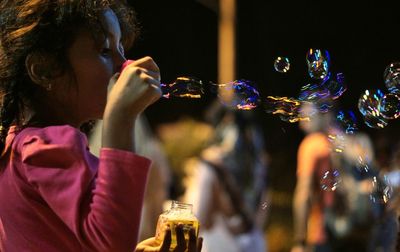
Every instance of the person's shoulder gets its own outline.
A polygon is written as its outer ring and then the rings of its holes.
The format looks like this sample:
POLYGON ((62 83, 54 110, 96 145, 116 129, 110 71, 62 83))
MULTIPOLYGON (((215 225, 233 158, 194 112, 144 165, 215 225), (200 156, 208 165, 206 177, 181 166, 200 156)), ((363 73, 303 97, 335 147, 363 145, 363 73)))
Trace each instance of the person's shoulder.
POLYGON ((328 143, 329 142, 328 137, 326 134, 318 132, 316 132, 314 133, 308 134, 303 140, 303 142, 307 143, 324 144, 328 143))
POLYGON ((61 126, 52 126, 40 128, 34 127, 27 127, 16 133, 13 145, 13 150, 20 155, 22 162, 33 167, 68 167, 76 161, 87 158, 86 153, 88 153, 87 140, 85 135, 75 128, 67 125, 61 126))
POLYGON ((59 126, 50 126, 41 128, 37 127, 28 127, 18 132, 15 138, 15 143, 20 147, 33 144, 48 145, 70 145, 71 147, 79 145, 87 145, 87 139, 85 135, 78 129, 68 125, 61 125, 59 126))
POLYGON ((322 152, 326 152, 325 151, 330 148, 330 143, 328 139, 328 136, 322 133, 316 132, 317 133, 312 133, 305 136, 301 143, 299 148, 301 152, 311 152, 315 154, 322 152))

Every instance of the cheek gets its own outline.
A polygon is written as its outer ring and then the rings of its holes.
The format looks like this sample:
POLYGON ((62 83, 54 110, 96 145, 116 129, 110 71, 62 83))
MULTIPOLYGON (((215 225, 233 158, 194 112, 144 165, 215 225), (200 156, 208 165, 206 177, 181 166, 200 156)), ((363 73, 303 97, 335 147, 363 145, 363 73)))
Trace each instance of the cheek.
POLYGON ((95 117, 95 119, 101 118, 103 112, 107 101, 107 90, 109 81, 111 77, 111 73, 107 71, 91 71, 89 75, 88 71, 84 74, 83 72, 77 79, 78 83, 79 106, 82 111, 86 111, 89 115, 89 117, 95 117))

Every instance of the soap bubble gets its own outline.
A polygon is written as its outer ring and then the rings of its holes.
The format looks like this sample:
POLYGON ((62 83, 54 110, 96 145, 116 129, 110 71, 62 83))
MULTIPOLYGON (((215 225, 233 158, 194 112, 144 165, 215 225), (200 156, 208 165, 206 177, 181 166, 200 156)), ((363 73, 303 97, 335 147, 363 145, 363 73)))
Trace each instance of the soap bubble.
POLYGON ((378 117, 376 116, 371 115, 367 115, 365 116, 364 117, 364 122, 368 127, 376 129, 381 129, 387 126, 388 124, 388 123, 387 119, 383 118, 383 116, 378 117))
POLYGON ((379 106, 379 110, 384 118, 389 119, 395 119, 399 117, 400 115, 400 96, 396 94, 392 93, 391 93, 384 95, 380 100, 379 106))
POLYGON ((162 88, 163 95, 165 98, 176 97, 199 98, 204 94, 203 82, 200 80, 194 77, 178 77, 173 83, 169 84, 161 84, 161 90, 162 88))
POLYGON ((273 96, 268 96, 263 102, 265 112, 275 115, 279 115, 280 119, 284 121, 294 123, 303 120, 310 120, 309 116, 310 117, 315 111, 306 114, 302 112, 302 106, 307 103, 293 98, 273 96))
POLYGON ((324 113, 329 111, 329 110, 332 106, 332 99, 331 99, 329 90, 321 85, 317 84, 307 84, 301 88, 301 91, 299 96, 299 100, 308 102, 313 103, 316 108, 321 112, 324 113))
POLYGON ((393 62, 387 66, 384 72, 383 78, 386 86, 390 93, 399 93, 400 91, 400 63, 398 62, 393 62))
POLYGON ((392 197, 393 195, 393 189, 388 180, 386 176, 374 176, 371 181, 372 191, 370 195, 370 198, 374 203, 387 204, 392 197))
POLYGON ((321 85, 322 86, 329 91, 330 97, 330 98, 334 100, 338 98, 343 95, 343 94, 347 89, 347 87, 345 81, 344 74, 342 73, 333 74, 329 73, 321 85))
POLYGON ((322 80, 326 78, 329 72, 330 63, 330 59, 329 54, 327 50, 313 49, 309 49, 306 55, 306 63, 307 61, 308 72, 311 78, 316 79, 322 80))
POLYGON ((284 73, 288 72, 290 68, 290 63, 288 58, 284 57, 277 57, 274 62, 274 67, 277 72, 284 73))
POLYGON ((384 95, 381 90, 377 89, 376 91, 372 90, 367 90, 363 93, 359 99, 358 103, 358 107, 360 112, 363 116, 365 124, 370 127, 378 129, 386 127, 388 123, 381 113, 379 109, 379 104, 384 95))
POLYGON ((341 181, 340 174, 338 170, 334 169, 330 170, 325 171, 320 179, 320 184, 321 188, 325 191, 335 191, 338 187, 341 181))
POLYGON ((247 80, 236 80, 231 82, 223 84, 213 84, 218 86, 218 88, 223 89, 228 92, 233 96, 228 101, 220 96, 220 101, 222 101, 226 106, 236 108, 242 110, 250 110, 255 108, 259 105, 260 99, 260 95, 257 89, 255 88, 253 83, 247 80))

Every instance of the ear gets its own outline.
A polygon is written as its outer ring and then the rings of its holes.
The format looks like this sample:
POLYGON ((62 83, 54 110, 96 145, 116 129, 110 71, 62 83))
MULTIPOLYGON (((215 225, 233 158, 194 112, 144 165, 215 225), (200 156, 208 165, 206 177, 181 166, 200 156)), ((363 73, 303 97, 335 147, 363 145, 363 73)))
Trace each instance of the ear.
POLYGON ((26 57, 25 62, 25 66, 28 74, 31 80, 36 84, 44 88, 48 88, 50 81, 49 70, 49 66, 46 62, 46 58, 43 54, 38 52, 33 52, 35 53, 31 53, 26 57))

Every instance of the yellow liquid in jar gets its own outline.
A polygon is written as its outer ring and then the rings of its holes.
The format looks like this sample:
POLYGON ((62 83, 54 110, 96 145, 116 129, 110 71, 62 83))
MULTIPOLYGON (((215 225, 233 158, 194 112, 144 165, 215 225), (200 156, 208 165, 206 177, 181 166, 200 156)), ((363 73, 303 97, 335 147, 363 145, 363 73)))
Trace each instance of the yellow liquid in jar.
POLYGON ((181 224, 183 225, 183 228, 185 240, 188 247, 189 238, 189 234, 190 228, 194 227, 196 238, 198 235, 199 227, 199 223, 197 219, 196 218, 190 219, 183 219, 185 218, 180 219, 179 217, 175 218, 168 218, 168 216, 161 214, 159 217, 157 225, 156 234, 156 240, 161 243, 163 242, 165 234, 165 231, 169 225, 170 229, 171 227, 171 243, 170 250, 174 249, 177 245, 177 240, 176 236, 175 227, 176 225, 181 224))

